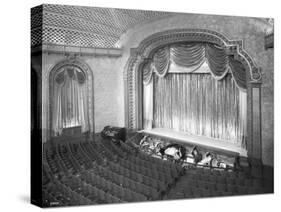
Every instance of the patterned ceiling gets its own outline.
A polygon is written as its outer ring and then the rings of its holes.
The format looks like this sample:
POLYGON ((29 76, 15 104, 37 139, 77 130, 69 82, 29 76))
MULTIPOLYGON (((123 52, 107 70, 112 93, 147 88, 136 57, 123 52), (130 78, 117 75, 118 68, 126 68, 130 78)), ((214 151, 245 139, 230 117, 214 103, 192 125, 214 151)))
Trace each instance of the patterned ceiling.
POLYGON ((172 15, 172 13, 164 12, 150 11, 104 8, 57 5, 44 4, 44 5, 37 7, 31 9, 31 28, 32 32, 31 41, 32 46, 40 45, 43 41, 44 44, 55 44, 73 46, 109 48, 119 48, 117 42, 120 38, 120 36, 128 30, 136 25, 168 17, 172 15), (43 28, 42 25, 42 15, 43 17, 43 28))

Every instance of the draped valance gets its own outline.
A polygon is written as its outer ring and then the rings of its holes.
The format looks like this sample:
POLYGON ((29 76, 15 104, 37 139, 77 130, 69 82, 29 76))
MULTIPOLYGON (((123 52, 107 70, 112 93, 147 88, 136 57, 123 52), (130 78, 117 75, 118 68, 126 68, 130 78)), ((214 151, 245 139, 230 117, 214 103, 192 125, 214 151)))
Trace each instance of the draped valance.
POLYGON ((85 82, 86 78, 84 74, 81 70, 75 68, 70 67, 66 68, 65 68, 57 74, 55 78, 55 82, 58 84, 64 84, 67 78, 68 77, 72 79, 77 81, 79 84, 83 84, 85 82))
POLYGON ((216 80, 220 80, 224 78, 227 73, 231 72, 233 76, 234 80, 236 84, 240 89, 245 90, 246 88, 246 72, 244 66, 239 61, 235 60, 233 56, 228 56, 223 48, 220 47, 213 44, 205 43, 186 43, 174 44, 160 48, 154 54, 151 61, 144 65, 143 70, 143 80, 144 84, 148 84, 152 78, 152 74, 155 73, 160 77, 164 77, 169 72, 169 68, 172 63, 177 66, 188 68, 183 73, 190 73, 195 71, 201 67, 203 63, 207 63, 210 71, 212 75, 216 80))

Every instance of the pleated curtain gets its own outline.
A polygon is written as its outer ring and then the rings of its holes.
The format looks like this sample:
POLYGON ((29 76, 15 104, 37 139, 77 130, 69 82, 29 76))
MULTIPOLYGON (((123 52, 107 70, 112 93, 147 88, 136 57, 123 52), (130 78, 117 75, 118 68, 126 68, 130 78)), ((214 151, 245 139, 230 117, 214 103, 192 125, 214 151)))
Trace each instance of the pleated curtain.
POLYGON ((229 73, 223 80, 219 81, 215 80, 211 74, 178 74, 167 74, 166 77, 153 77, 154 90, 153 113, 153 128, 165 128, 187 133, 194 135, 204 136, 222 140, 244 146, 246 121, 246 97, 245 93, 238 89, 229 73))
POLYGON ((85 132, 89 130, 89 121, 87 93, 87 82, 81 71, 74 69, 64 69, 55 77, 53 98, 52 125, 52 130, 55 135, 61 135, 63 128, 75 127, 76 126, 81 126, 82 132, 85 132))
POLYGON ((151 80, 150 83, 146 84, 144 84, 143 89, 143 124, 145 129, 152 129, 153 123, 153 87, 153 80, 151 80))
POLYGON ((246 122, 246 74, 244 66, 233 57, 226 55, 225 50, 218 46, 212 44, 195 42, 195 43, 174 44, 160 49, 154 54, 151 62, 146 64, 143 69, 143 125, 144 129, 159 128, 166 128, 189 133, 195 135, 200 135, 223 140, 240 145, 245 148, 246 122), (209 73, 196 73, 204 63, 208 66, 209 73), (180 73, 176 71, 179 66, 180 73), (170 66, 174 67, 170 72, 170 66))

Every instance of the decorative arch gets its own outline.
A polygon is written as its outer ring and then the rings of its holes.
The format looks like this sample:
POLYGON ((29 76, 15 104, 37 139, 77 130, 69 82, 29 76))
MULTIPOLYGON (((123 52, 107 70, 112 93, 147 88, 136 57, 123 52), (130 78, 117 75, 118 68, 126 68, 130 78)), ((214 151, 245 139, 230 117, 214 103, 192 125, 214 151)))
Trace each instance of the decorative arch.
POLYGON ((94 80, 93 73, 91 69, 88 64, 87 64, 83 61, 75 57, 68 57, 68 58, 61 61, 56 64, 51 70, 48 77, 49 92, 48 119, 48 129, 49 127, 48 134, 48 138, 52 138, 52 113, 54 105, 53 104, 52 98, 52 94, 54 87, 54 83, 56 75, 63 67, 73 67, 77 68, 83 72, 85 76, 87 83, 87 90, 88 94, 87 98, 88 108, 89 120, 89 124, 90 134, 94 133, 94 94, 93 96, 94 91, 93 80, 94 80))
MULTIPOLYGON (((158 49, 171 44, 185 42, 204 42, 217 45, 223 48, 227 55, 234 56, 234 59, 242 63, 246 71, 247 83, 248 87, 247 92, 248 99, 247 110, 248 114, 247 123, 251 123, 247 130, 249 131, 247 140, 247 149, 250 155, 256 147, 256 152, 255 156, 259 158, 261 157, 260 145, 261 139, 259 138, 256 146, 252 143, 254 130, 260 130, 260 128, 255 128, 253 125, 255 114, 253 114, 253 104, 252 93, 251 87, 260 88, 261 78, 261 71, 254 61, 244 49, 242 40, 230 40, 222 34, 208 29, 177 29, 175 30, 169 30, 153 34, 142 41, 137 48, 132 48, 131 53, 124 70, 125 104, 125 114, 126 126, 130 129, 142 129, 142 107, 141 100, 142 92, 140 80, 141 78, 140 73, 143 67, 152 60, 152 56, 158 49)), ((260 123, 260 111, 257 111, 258 115, 258 120, 260 123)), ((260 98, 259 94, 257 98, 260 98)))

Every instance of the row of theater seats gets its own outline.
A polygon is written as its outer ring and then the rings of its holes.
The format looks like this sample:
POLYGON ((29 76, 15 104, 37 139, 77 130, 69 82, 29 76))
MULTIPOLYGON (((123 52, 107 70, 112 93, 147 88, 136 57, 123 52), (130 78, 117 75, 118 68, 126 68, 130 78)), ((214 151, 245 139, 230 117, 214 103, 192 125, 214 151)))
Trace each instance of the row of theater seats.
POLYGON ((80 166, 84 166, 87 170, 88 169, 92 167, 92 164, 90 158, 87 158, 87 155, 83 153, 79 143, 78 144, 74 143, 75 144, 69 145, 70 147, 70 149, 73 155, 78 162, 80 166))
POLYGON ((120 143, 120 148, 117 148, 111 141, 107 140, 103 140, 102 145, 110 152, 106 154, 112 159, 118 164, 119 164, 125 168, 139 173, 143 175, 146 175, 152 178, 159 178, 159 180, 170 183, 172 183, 173 179, 178 177, 182 170, 181 166, 173 163, 161 160, 157 158, 154 158, 143 153, 138 151, 137 149, 125 143, 120 143), (116 148, 120 150, 116 152, 116 148))
POLYGON ((120 175, 133 180, 134 181, 138 183, 140 183, 146 186, 148 186, 157 190, 161 192, 167 189, 167 184, 166 184, 159 180, 155 179, 151 177, 146 176, 134 171, 134 170, 127 169, 117 164, 111 163, 110 162, 109 168, 114 172, 120 174, 120 175))
POLYGON ((116 184, 137 192, 144 195, 148 198, 149 200, 151 196, 154 200, 159 198, 159 195, 162 190, 157 185, 153 187, 149 177, 147 178, 143 176, 137 174, 133 172, 129 172, 128 174, 124 174, 112 171, 106 171, 108 170, 102 167, 98 167, 98 173, 99 173, 106 178, 112 181, 116 184), (142 181, 137 179, 139 176, 147 180, 142 181))
POLYGON ((46 206, 51 206, 72 205, 77 205, 92 204, 92 202, 88 199, 82 195, 73 190, 67 185, 63 184, 58 178, 60 176, 56 174, 52 174, 52 172, 49 165, 44 160, 43 162, 43 205, 46 206))
POLYGON ((44 201, 44 205, 47 206, 71 205, 77 205, 94 204, 91 200, 80 194, 73 189, 57 180, 53 180, 52 183, 47 184, 44 189, 43 191, 44 201))
POLYGON ((84 180, 78 176, 69 176, 71 177, 64 178, 61 180, 64 184, 68 186, 74 191, 80 194, 85 198, 90 200, 91 202, 88 204, 107 203, 118 203, 125 202, 119 198, 118 198, 116 194, 114 194, 108 190, 103 189, 102 190, 100 185, 93 185, 84 180))
POLYGON ((164 199, 188 198, 207 197, 221 196, 240 195, 252 194, 269 193, 273 192, 273 187, 272 182, 261 179, 254 178, 242 172, 230 172, 199 168, 192 169, 187 169, 184 176, 182 176, 173 189, 170 190, 168 194, 164 199))
POLYGON ((99 175, 92 171, 86 171, 88 172, 82 174, 82 179, 89 184, 98 188, 106 192, 111 194, 122 201, 122 202, 139 201, 143 201, 147 200, 147 197, 139 192, 138 190, 132 190, 134 183, 135 182, 129 181, 128 182, 128 183, 121 184, 118 183, 118 179, 114 178, 116 176, 108 174, 104 175, 99 175))
POLYGON ((43 162, 44 166, 43 172, 44 178, 44 198, 46 206, 55 206, 84 204, 113 203, 152 200, 158 200, 162 198, 181 175, 183 169, 179 166, 175 164, 148 156, 139 152, 136 148, 129 144, 121 142, 120 145, 114 143, 110 140, 97 137, 93 142, 76 142, 60 144, 44 148, 43 162))

